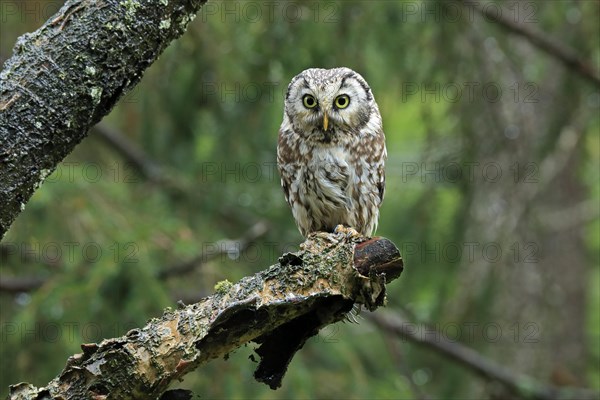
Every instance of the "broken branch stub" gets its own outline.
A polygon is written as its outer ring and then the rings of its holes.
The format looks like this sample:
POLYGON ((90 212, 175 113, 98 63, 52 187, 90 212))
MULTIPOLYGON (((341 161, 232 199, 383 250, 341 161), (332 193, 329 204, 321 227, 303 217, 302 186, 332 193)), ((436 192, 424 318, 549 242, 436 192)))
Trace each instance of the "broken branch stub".
POLYGON ((251 340, 261 344, 257 352, 261 358, 255 377, 273 388, 279 387, 288 365, 296 351, 323 326, 343 319, 356 301, 371 310, 383 304, 385 297, 385 282, 400 276, 402 260, 396 247, 385 238, 352 238, 342 234, 315 233, 309 237, 298 253, 284 255, 278 264, 234 284, 219 284, 215 294, 196 303, 177 310, 167 310, 161 317, 152 319, 145 327, 131 330, 125 336, 82 346, 83 353, 70 357, 63 372, 42 389, 26 383, 11 386, 8 399, 41 399, 51 397, 67 399, 101 398, 120 399, 138 399, 157 398, 166 391, 170 384, 209 360, 223 356, 251 340), (387 253, 375 256, 383 250, 387 253))

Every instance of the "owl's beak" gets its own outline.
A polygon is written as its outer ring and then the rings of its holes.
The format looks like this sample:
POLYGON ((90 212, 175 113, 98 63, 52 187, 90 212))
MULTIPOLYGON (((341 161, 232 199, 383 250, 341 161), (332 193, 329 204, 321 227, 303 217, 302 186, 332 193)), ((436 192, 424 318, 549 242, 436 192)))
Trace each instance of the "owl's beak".
POLYGON ((327 131, 328 129, 328 117, 327 112, 324 112, 323 117, 323 127, 324 131, 327 131))

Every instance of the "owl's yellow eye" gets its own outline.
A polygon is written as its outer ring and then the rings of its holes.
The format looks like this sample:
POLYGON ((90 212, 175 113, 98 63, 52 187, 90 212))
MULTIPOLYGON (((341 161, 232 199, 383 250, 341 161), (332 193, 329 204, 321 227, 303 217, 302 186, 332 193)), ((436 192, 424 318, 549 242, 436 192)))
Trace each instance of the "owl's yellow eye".
POLYGON ((310 109, 315 107, 317 106, 317 102, 313 95, 307 94, 305 94, 303 97, 303 104, 305 107, 310 109))
POLYGON ((349 96, 344 94, 345 95, 341 95, 336 98, 334 103, 336 107, 336 108, 341 109, 347 108, 350 103, 350 99, 349 96))

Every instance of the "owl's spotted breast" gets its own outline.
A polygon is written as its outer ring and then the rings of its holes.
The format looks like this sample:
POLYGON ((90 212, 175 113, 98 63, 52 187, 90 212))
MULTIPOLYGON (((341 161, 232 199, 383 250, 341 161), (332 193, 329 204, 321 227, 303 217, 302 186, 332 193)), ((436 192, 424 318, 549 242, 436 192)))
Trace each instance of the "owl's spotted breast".
POLYGON ((278 140, 277 157, 283 190, 299 229, 304 236, 316 231, 331 231, 340 224, 352 227, 364 235, 370 235, 376 228, 385 185, 384 166, 386 157, 385 142, 379 111, 368 85, 360 75, 348 68, 337 68, 332 70, 314 69, 306 70, 293 79, 288 88, 283 119, 278 140))
POLYGON ((339 223, 348 226, 355 226, 357 222, 352 219, 353 199, 353 192, 354 186, 350 183, 354 181, 352 170, 346 161, 342 151, 333 151, 318 149, 312 155, 305 166, 300 167, 299 179, 302 183, 298 195, 297 207, 303 207, 311 213, 310 226, 300 227, 304 234, 317 230, 332 231, 339 223))

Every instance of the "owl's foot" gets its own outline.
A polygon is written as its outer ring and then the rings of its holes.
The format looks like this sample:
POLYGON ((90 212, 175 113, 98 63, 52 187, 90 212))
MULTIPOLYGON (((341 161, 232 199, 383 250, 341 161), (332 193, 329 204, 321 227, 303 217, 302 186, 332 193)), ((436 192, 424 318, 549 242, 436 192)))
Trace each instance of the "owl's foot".
POLYGON ((347 313, 345 317, 344 322, 356 323, 357 324, 360 322, 359 319, 363 319, 360 315, 361 310, 362 312, 362 308, 360 304, 354 304, 351 310, 347 313))
POLYGON ((334 230, 335 235, 336 234, 343 234, 351 238, 357 238, 362 237, 362 235, 352 227, 347 227, 343 225, 339 224, 339 226, 338 224, 334 230))

